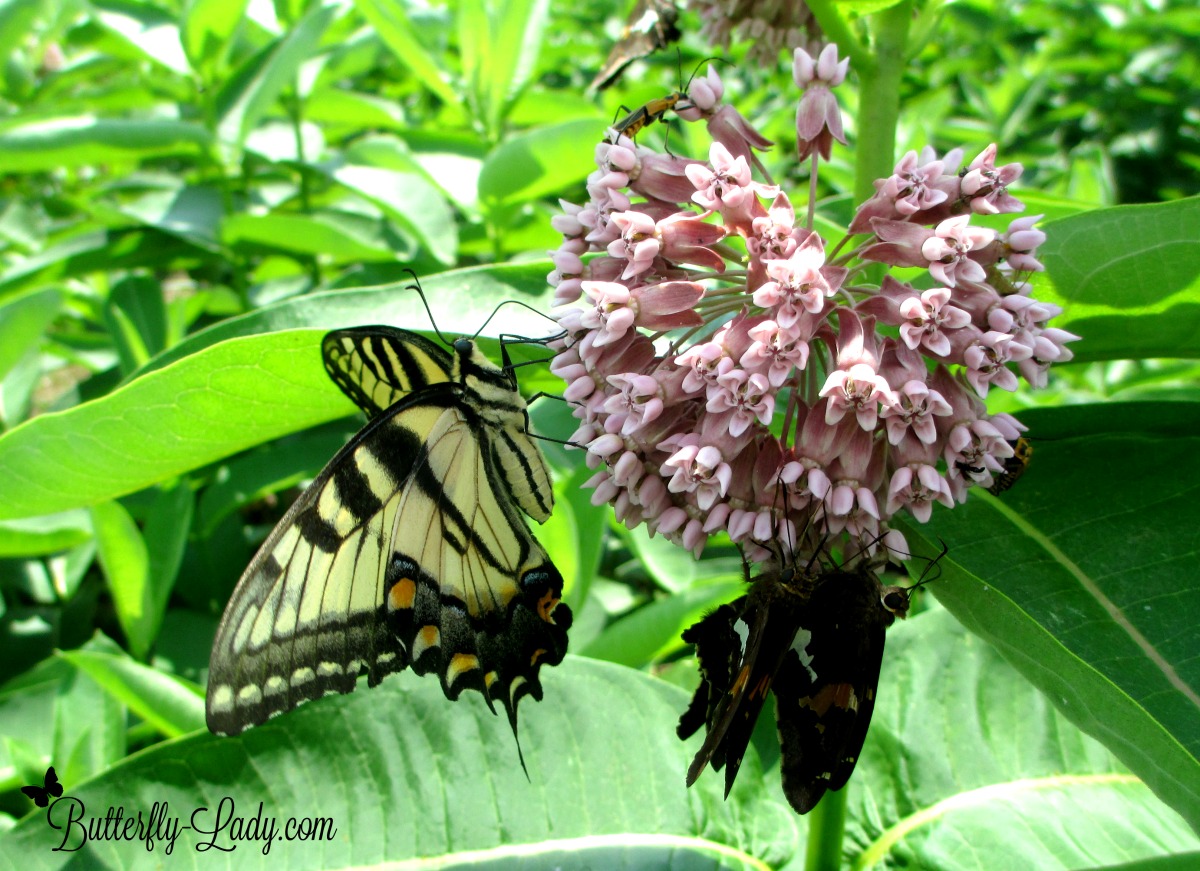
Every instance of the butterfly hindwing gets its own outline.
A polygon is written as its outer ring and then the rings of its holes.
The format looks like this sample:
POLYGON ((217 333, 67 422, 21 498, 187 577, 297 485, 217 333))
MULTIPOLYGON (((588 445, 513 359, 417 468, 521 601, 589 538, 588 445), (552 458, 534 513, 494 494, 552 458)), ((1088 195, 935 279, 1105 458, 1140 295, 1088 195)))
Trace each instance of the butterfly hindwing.
POLYGON ((591 89, 599 91, 607 88, 617 81, 623 72, 633 61, 651 54, 680 39, 681 33, 677 25, 678 11, 673 0, 638 0, 629 16, 618 41, 611 50, 603 66, 591 83, 591 89))
POLYGON ((708 763, 716 770, 725 769, 726 796, 732 787, 756 723, 781 662, 793 644, 800 614, 811 588, 812 577, 790 569, 766 572, 754 581, 749 593, 734 603, 722 606, 685 632, 683 638, 696 644, 703 679, 677 730, 680 738, 687 738, 703 724, 707 727, 706 739, 689 768, 687 783, 693 783, 708 763))
POLYGON ((517 701, 526 693, 540 699, 539 667, 562 661, 571 614, 561 602, 562 578, 526 525, 521 509, 544 520, 552 501, 543 460, 525 431, 524 404, 509 373, 493 365, 468 341, 460 340, 453 355, 414 334, 386 328, 331 332, 324 345, 326 364, 337 383, 372 417, 367 426, 326 466, 278 524, 243 575, 222 619, 212 653, 207 710, 209 728, 231 734, 326 693, 352 691, 362 670, 372 687, 389 673, 411 666, 417 674, 438 673, 445 695, 454 700, 465 687, 480 690, 488 702, 501 701, 515 730, 517 701), (385 411, 379 406, 399 396, 385 411))

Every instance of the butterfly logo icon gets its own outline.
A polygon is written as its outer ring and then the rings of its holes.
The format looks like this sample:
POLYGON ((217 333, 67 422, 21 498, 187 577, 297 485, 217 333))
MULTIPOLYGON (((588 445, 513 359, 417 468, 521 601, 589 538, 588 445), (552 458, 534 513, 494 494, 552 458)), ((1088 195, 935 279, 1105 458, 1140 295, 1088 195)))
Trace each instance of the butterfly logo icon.
POLYGON ((33 785, 21 787, 21 791, 39 807, 47 807, 52 796, 57 798, 63 795, 63 788, 52 766, 47 769, 42 786, 33 785))

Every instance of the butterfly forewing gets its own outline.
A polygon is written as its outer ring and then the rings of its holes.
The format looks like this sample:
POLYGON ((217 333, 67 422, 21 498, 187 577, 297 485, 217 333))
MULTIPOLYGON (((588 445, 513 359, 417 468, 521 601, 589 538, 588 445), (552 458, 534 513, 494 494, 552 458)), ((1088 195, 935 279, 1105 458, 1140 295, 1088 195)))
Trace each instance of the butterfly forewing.
POLYGON ((447 350, 418 334, 384 326, 374 326, 332 331, 325 336, 322 343, 322 355, 326 371, 335 384, 372 419, 411 393, 437 383, 454 381, 454 358, 447 350))
POLYGON ((330 333, 323 346, 326 364, 335 380, 373 419, 324 469, 276 527, 243 575, 221 622, 213 650, 207 708, 210 730, 231 734, 322 694, 351 691, 361 670, 373 686, 387 674, 411 666, 419 674, 436 671, 449 698, 470 687, 503 704, 515 729, 517 700, 526 693, 539 697, 538 667, 562 661, 571 614, 559 601, 563 580, 527 527, 520 508, 529 503, 542 518, 550 512, 549 482, 540 453, 524 431, 525 409, 510 374, 490 363, 468 342, 457 343, 454 356, 413 333, 379 327, 330 333), (396 396, 401 397, 383 412, 375 406, 396 396), (525 464, 506 459, 515 453, 525 464))

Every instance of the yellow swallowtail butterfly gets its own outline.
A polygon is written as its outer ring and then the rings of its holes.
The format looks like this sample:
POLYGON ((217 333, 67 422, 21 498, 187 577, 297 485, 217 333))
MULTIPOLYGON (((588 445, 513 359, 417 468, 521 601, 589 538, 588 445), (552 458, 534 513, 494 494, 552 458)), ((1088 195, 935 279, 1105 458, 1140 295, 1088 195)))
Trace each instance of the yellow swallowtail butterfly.
POLYGON ((418 674, 437 673, 446 696, 453 700, 467 687, 481 692, 490 709, 498 700, 516 733, 518 699, 527 694, 540 700, 539 668, 562 662, 572 614, 561 598, 563 579, 529 529, 521 512, 542 523, 551 514, 552 494, 545 461, 528 434, 528 416, 510 365, 498 368, 467 338, 453 342, 453 353, 418 334, 375 325, 331 332, 322 341, 323 360, 330 377, 368 416, 369 422, 324 468, 276 526, 242 576, 220 622, 212 650, 206 708, 209 730, 230 735, 324 694, 352 692, 362 672, 372 687, 388 674, 410 667, 418 674))

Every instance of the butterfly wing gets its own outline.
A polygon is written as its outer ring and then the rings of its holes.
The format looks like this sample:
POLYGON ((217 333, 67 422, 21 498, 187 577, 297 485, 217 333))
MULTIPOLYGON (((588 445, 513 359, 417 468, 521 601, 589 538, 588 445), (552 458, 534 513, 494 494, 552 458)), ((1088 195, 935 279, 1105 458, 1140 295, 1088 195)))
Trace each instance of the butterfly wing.
MULTIPOLYGON (((206 719, 212 732, 235 733, 322 694, 351 691, 361 670, 373 687, 386 675, 411 665, 416 673, 438 672, 445 694, 454 700, 464 688, 480 689, 489 705, 499 699, 515 731, 517 701, 526 694, 541 698, 538 668, 562 661, 571 614, 560 601, 563 580, 521 517, 520 505, 548 503, 548 480, 524 480, 524 503, 513 496, 511 482, 523 476, 524 466, 512 458, 533 451, 544 476, 544 462, 523 429, 523 403, 506 374, 467 343, 450 360, 449 368, 403 369, 402 376, 359 377, 367 404, 382 402, 394 385, 421 385, 374 419, 326 466, 270 535, 242 577, 219 626, 211 660, 206 719), (486 389, 490 379, 507 384, 512 397, 486 389), (439 371, 448 371, 449 380, 433 382, 439 371)), ((393 352, 413 335, 397 332, 380 346, 393 352)))
POLYGON ((874 708, 887 628, 895 616, 882 604, 883 589, 875 575, 865 569, 854 571, 834 571, 823 575, 806 609, 796 644, 787 651, 773 684, 781 752, 781 772, 784 794, 798 813, 808 813, 828 789, 839 790, 851 776, 866 736, 874 708))
POLYGON ((331 331, 322 341, 322 358, 329 377, 371 420, 412 393, 434 384, 454 380, 454 360, 447 350, 416 333, 385 326, 372 326, 331 331))
POLYGON ((53 766, 49 766, 44 777, 44 788, 47 793, 55 797, 61 797, 63 794, 63 788, 57 776, 53 766))
POLYGON ((22 786, 21 791, 32 801, 39 807, 47 807, 49 803, 49 796, 46 790, 42 787, 34 785, 35 786, 22 786))
POLYGON ((694 783, 707 763, 717 770, 725 767, 726 795, 730 792, 758 718, 781 662, 794 643, 798 614, 808 594, 792 572, 766 571, 755 580, 749 594, 731 605, 724 605, 685 632, 683 638, 696 644, 702 670, 702 682, 689 710, 682 716, 677 732, 684 739, 699 728, 702 705, 707 732, 705 741, 688 770, 687 784, 694 783))
POLYGON ((606 89, 618 80, 623 72, 633 61, 651 54, 680 39, 681 33, 677 25, 678 11, 673 0, 638 0, 631 12, 620 38, 611 50, 603 66, 591 83, 590 88, 597 91, 606 89))

